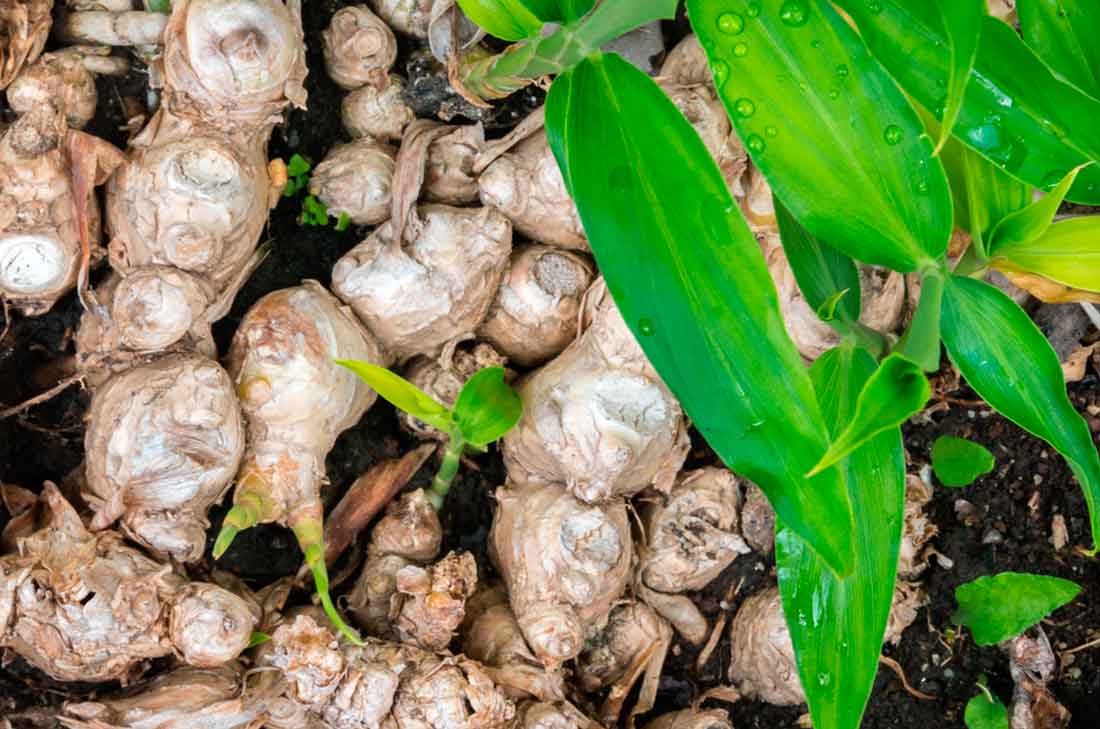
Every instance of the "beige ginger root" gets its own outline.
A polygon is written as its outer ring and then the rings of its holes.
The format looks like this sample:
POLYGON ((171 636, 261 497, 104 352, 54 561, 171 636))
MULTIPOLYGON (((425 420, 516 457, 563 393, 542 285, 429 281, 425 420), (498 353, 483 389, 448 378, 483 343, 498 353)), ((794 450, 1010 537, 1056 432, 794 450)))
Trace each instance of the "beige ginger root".
POLYGON ((0 90, 5 89, 26 65, 34 62, 40 55, 48 38, 52 23, 51 11, 53 6, 53 0, 0 0, 0 90))
POLYGON ((523 381, 517 389, 525 405, 522 420, 502 441, 505 463, 511 482, 534 485, 562 484, 576 497, 591 503, 632 495, 648 487, 667 493, 689 449, 685 417, 678 403, 657 375, 620 315, 600 278, 586 296, 587 330, 559 356, 523 381))
POLYGON ((646 724, 644 729, 733 729, 726 711, 721 709, 710 709, 704 710, 691 708, 660 715, 646 724))
POLYGON ((376 141, 369 137, 363 137, 350 143, 337 145, 330 149, 323 160, 315 168, 309 182, 309 191, 325 205, 329 213, 336 216, 344 214, 356 225, 376 225, 388 219, 392 205, 392 189, 397 149, 388 144, 376 141))
POLYGON ((97 105, 97 93, 94 76, 85 65, 83 56, 77 52, 45 53, 34 63, 26 67, 9 85, 6 94, 9 105, 17 114, 24 114, 45 104, 51 104, 63 112, 69 129, 81 129, 94 117, 97 105))
POLYGON ((497 489, 496 496, 498 503, 489 537, 490 556, 504 580, 517 622, 535 655, 550 668, 576 656, 582 649, 585 636, 603 626, 614 602, 622 595, 630 576, 634 550, 625 505, 620 499, 599 505, 586 505, 558 486, 517 486, 497 489))
POLYGON ((429 26, 432 16, 433 5, 440 0, 370 0, 374 10, 390 27, 399 32, 420 39, 427 39, 429 26))
POLYGON ((728 677, 734 688, 747 698, 783 706, 803 704, 806 700, 800 681, 789 631, 784 616, 779 589, 772 586, 745 599, 730 625, 731 657, 728 677))
POLYGON ((476 562, 472 554, 451 552, 441 560, 427 567, 409 565, 397 571, 395 578, 396 595, 399 599, 393 604, 394 624, 401 642, 415 644, 427 650, 439 652, 446 650, 464 618, 466 601, 475 591, 478 579, 476 562))
POLYGON ((341 107, 341 116, 345 129, 355 139, 369 136, 382 141, 395 142, 401 139, 407 126, 416 117, 404 100, 406 84, 402 77, 390 74, 385 84, 381 87, 369 84, 353 91, 344 97, 341 107))
POLYGON ((245 649, 259 617, 258 608, 212 583, 190 583, 171 567, 157 563, 123 542, 121 535, 111 531, 89 533, 74 510, 49 482, 43 494, 52 513, 46 527, 21 541, 19 553, 0 558, 0 643, 59 681, 91 681, 128 680, 145 660, 174 653, 189 664, 205 667, 217 666, 233 660, 245 649))
POLYGON ((364 5, 352 5, 340 9, 333 16, 328 27, 322 33, 322 45, 326 69, 330 77, 342 88, 349 91, 368 85, 378 87, 383 84, 397 56, 397 42, 389 26, 364 5))

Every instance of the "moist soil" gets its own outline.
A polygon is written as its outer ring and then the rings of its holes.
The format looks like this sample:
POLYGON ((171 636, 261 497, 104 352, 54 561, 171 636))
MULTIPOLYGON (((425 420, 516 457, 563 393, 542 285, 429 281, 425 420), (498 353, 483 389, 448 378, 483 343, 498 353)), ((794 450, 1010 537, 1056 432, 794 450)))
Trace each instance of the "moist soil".
MULTIPOLYGON (((978 576, 1011 570, 1061 576, 1083 585, 1081 596, 1042 623, 1061 661, 1050 689, 1073 714, 1071 729, 1100 727, 1100 645, 1074 650, 1100 638, 1100 563, 1081 552, 1091 544, 1085 501, 1065 462, 1051 448, 994 413, 950 373, 940 373, 936 405, 903 428, 912 472, 929 463, 931 444, 942 433, 968 438, 987 446, 998 459, 994 471, 963 490, 937 486, 928 510, 940 532, 932 543, 937 553, 921 578, 929 599, 899 645, 883 651, 898 663, 913 688, 933 698, 919 698, 907 692, 894 670, 881 666, 862 726, 866 729, 962 728, 964 709, 982 675, 1002 702, 1010 701, 1012 686, 1006 659, 997 647, 979 647, 952 623, 955 587, 978 576), (1052 521, 1060 514, 1070 537, 1061 550, 1052 545, 1052 521)), ((81 465, 88 393, 74 386, 46 402, 0 422, 0 481, 38 490, 46 479, 62 483, 81 465)), ((272 214, 265 236, 266 259, 238 296, 230 315, 216 325, 214 334, 223 353, 244 312, 264 294, 311 278, 328 286, 333 263, 370 231, 353 226, 346 231, 299 225, 300 199, 286 197, 272 214)), ((45 315, 32 319, 0 314, 0 409, 47 389, 67 371, 81 308, 71 295, 45 315)), ((309 110, 291 111, 272 139, 270 156, 288 159, 295 152, 317 163, 334 143, 349 141, 340 123, 339 108, 343 93, 324 75, 319 33, 343 2, 310 2, 305 20, 309 69, 309 110)), ((497 451, 468 460, 456 480, 443 515, 446 549, 472 550, 486 579, 494 573, 485 549, 494 506, 492 491, 503 482, 504 470, 497 451)), ((393 408, 379 400, 358 425, 341 435, 326 462, 329 482, 322 493, 330 509, 355 478, 380 459, 397 457, 417 444, 400 428, 393 408)), ((58 726, 49 716, 63 702, 110 692, 118 686, 67 684, 54 681, 9 654, 0 662, 0 719, 9 718, 14 728, 58 726)), ((241 533, 217 566, 235 572, 256 588, 297 571, 302 558, 291 533, 269 524, 241 533)), ((729 660, 729 638, 725 634, 705 665, 697 669, 697 649, 681 641, 673 645, 664 669, 653 714, 688 706, 708 690, 723 684, 729 660)), ((421 116, 444 116, 460 123, 477 117, 479 112, 448 92, 441 67, 423 53, 404 46, 397 66, 409 75, 413 105, 421 116)), ((745 598, 774 582, 774 560, 752 553, 738 559, 705 590, 693 596, 712 623, 724 614, 731 615, 745 598), (732 601, 724 600, 737 583, 740 587, 732 601)), ((142 92, 140 75, 121 80, 100 80, 100 109, 88 130, 125 147, 118 96, 142 92)), ((795 725, 806 709, 747 702, 710 701, 729 710, 735 729, 776 729, 795 725)), ((542 92, 531 90, 517 94, 481 118, 489 137, 499 136, 542 102, 542 92)), ((1094 437, 1100 429, 1100 386, 1095 359, 1086 378, 1070 389, 1074 404, 1086 417, 1094 437)), ((688 467, 712 464, 715 456, 696 433, 688 467)), ((359 550, 352 549, 351 563, 335 567, 336 593, 349 587, 359 550)), ((197 577, 212 567, 209 551, 228 505, 214 509, 206 562, 194 571, 197 577)), ((683 19, 665 26, 668 47, 687 31, 683 19)), ((426 486, 434 465, 430 460, 410 486, 426 486)), ((166 659, 149 665, 150 675, 167 666, 166 659)), ((301 590, 291 599, 306 602, 310 595, 301 590)), ((0 113, 10 119, 10 112, 0 100, 0 113)), ((0 528, 9 518, 0 506, 0 528)))

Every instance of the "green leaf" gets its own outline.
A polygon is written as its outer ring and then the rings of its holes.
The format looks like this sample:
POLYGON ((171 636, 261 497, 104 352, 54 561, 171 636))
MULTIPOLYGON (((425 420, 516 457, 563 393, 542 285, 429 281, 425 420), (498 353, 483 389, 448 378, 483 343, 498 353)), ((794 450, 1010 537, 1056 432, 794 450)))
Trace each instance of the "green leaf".
POLYGON ((931 395, 931 388, 920 367, 900 354, 894 353, 887 357, 865 383, 853 412, 845 421, 845 426, 819 461, 807 475, 812 476, 837 463, 881 432, 896 428, 907 419, 921 410, 931 395))
POLYGON ((347 212, 341 212, 334 227, 335 230, 341 232, 347 230, 350 225, 350 218, 347 212))
POLYGON ((250 649, 266 643, 272 639, 272 635, 257 631, 253 631, 250 636, 246 649, 250 649))
MULTIPOLYGON (((605 1, 596 5, 594 10, 588 14, 584 22, 576 25, 576 38, 582 44, 594 49, 632 30, 655 20, 675 18, 679 0, 631 0, 627 2, 620 0, 605 1)), ((583 1, 573 3, 580 7, 583 1)))
POLYGON ((688 0, 689 17, 708 57, 720 95, 743 143, 777 195, 810 233, 857 260, 906 272, 933 264, 946 250, 952 226, 952 213, 947 181, 920 119, 888 74, 870 55, 857 34, 828 3, 793 0, 782 7, 794 13, 768 10, 751 16, 746 0, 688 0))
MULTIPOLYGON (((1025 45, 1011 26, 988 16, 983 21, 977 56, 953 133, 965 143, 1015 177, 1044 190, 1052 186, 1071 169, 1100 156, 1100 102, 1058 77, 1025 45)), ((912 98, 933 112, 945 103, 950 63, 947 40, 940 26, 937 9, 932 3, 903 0, 835 0, 854 20, 871 51, 912 98)), ((1067 198, 1079 203, 1100 204, 1100 169, 1094 166, 1083 170, 1067 198)))
POLYGON ((295 153, 291 157, 287 167, 288 178, 297 179, 307 174, 311 169, 311 165, 309 161, 299 154, 295 153))
POLYGON ((464 440, 475 446, 483 447, 497 440, 513 428, 522 416, 523 406, 520 397, 504 379, 505 370, 499 367, 481 369, 466 382, 458 396, 453 409, 454 417, 464 440))
POLYGON ((1061 221, 1053 224, 1039 237, 1029 242, 1002 246, 993 260, 993 265, 999 268, 1022 273, 1035 273, 1067 286, 1088 291, 1100 292, 1100 216, 1082 216, 1061 221))
POLYGON ((987 14, 986 0, 936 0, 942 24, 949 43, 950 59, 946 101, 942 112, 940 136, 936 145, 936 154, 940 151, 950 134, 962 104, 964 92, 969 81, 977 50, 983 19, 987 14))
POLYGON ((704 437, 730 468, 759 484, 784 522, 804 537, 832 568, 844 574, 852 569, 854 550, 850 505, 837 468, 808 481, 803 475, 827 445, 827 432, 809 378, 780 316, 777 294, 758 245, 738 211, 714 161, 689 123, 654 81, 617 56, 596 53, 553 83, 546 105, 547 132, 560 168, 566 169, 588 238, 612 296, 643 350, 704 437))
POLYGON ((967 729, 1009 729, 1009 725, 1006 707, 993 697, 984 691, 970 699, 965 710, 964 719, 967 729))
POLYGON ((1004 217, 996 226, 990 235, 988 246, 988 255, 995 256, 1004 248, 1022 244, 1026 245, 1040 236, 1049 228, 1058 210, 1081 168, 1081 166, 1070 171, 1054 189, 1026 207, 1004 217))
POLYGON ((791 214, 778 198, 773 199, 775 211, 783 248, 800 289, 808 304, 820 315, 823 309, 831 312, 832 316, 822 318, 827 321, 836 318, 848 322, 858 322, 861 312, 861 286, 858 268, 851 258, 811 235, 791 214))
POLYGON ((945 291, 941 334, 950 356, 970 386, 994 409, 1024 429, 1048 442, 1064 456, 1081 485, 1088 505, 1094 544, 1100 544, 1100 460, 1086 422, 1074 409, 1067 395, 1061 365, 1050 344, 1024 311, 1005 294, 992 286, 970 278, 950 276, 945 291))
POLYGON ((980 577, 956 588, 955 594, 959 607, 952 618, 952 622, 964 625, 970 629, 977 644, 981 646, 993 645, 1019 635, 1057 609, 1069 603, 1082 591, 1075 582, 1055 577, 1013 572, 1003 572, 997 575, 980 577))
POLYGON ((568 23, 578 20, 588 13, 595 4, 595 0, 520 0, 537 18, 545 22, 568 23))
POLYGON ((596 0, 557 0, 559 5, 562 18, 565 22, 572 22, 585 16, 592 8, 595 4, 596 0))
POLYGON ((940 327, 944 281, 944 275, 936 269, 932 269, 922 275, 920 298, 912 321, 896 347, 897 352, 904 355, 918 365, 926 372, 934 372, 939 369, 940 359, 940 327))
POLYGON ((964 185, 967 197, 967 206, 970 213, 970 232, 973 240, 979 241, 983 255, 987 252, 987 245, 997 225, 1008 216, 1027 207, 1032 198, 1033 188, 1009 175, 982 156, 954 141, 951 146, 957 145, 960 149, 964 173, 964 185))
POLYGON ((430 396, 403 378, 387 369, 365 361, 337 359, 336 363, 350 370, 372 387, 379 395, 399 409, 417 418, 442 431, 449 433, 455 424, 450 410, 430 396))
MULTIPOLYGON (((801 679, 816 729, 857 729, 876 675, 885 629, 893 598, 905 500, 905 461, 899 429, 883 431, 840 463, 853 508, 858 544, 855 569, 847 578, 837 579, 797 534, 782 524, 777 525, 776 556, 779 585, 801 679)), ((857 396, 875 369, 875 361, 863 350, 844 347, 827 352, 811 367, 811 377, 831 428, 838 431, 855 411, 857 396)))
POLYGON ((465 15, 478 26, 493 36, 509 41, 518 41, 538 35, 544 23, 528 6, 532 2, 520 0, 457 0, 459 6, 465 15))
POLYGON ((979 477, 988 473, 994 468, 995 460, 992 454, 985 447, 968 440, 951 436, 939 436, 932 446, 932 465, 937 478, 945 485, 951 487, 963 487, 969 485, 979 477))
POLYGON ((1100 25, 1100 5, 1094 0, 1018 0, 1017 5, 1021 28, 1025 41, 1054 71, 1093 97, 1100 98, 1100 46, 1096 41, 1096 33, 1100 25))

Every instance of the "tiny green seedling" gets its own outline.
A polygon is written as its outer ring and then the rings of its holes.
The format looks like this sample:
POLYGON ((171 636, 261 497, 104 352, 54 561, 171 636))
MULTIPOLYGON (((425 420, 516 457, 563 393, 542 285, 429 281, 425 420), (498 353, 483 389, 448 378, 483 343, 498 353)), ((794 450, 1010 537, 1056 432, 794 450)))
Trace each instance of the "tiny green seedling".
POLYGON ((1013 572, 1004 572, 993 576, 984 576, 959 586, 955 593, 959 608, 952 618, 953 622, 970 628, 976 643, 982 646, 993 645, 1021 634, 1054 611, 1072 601, 1081 591, 1080 586, 1071 581, 1055 577, 1013 572))
POLYGON ((448 408, 403 378, 387 369, 366 362, 351 360, 335 360, 341 365, 354 372, 394 406, 448 435, 448 442, 441 465, 427 494, 436 509, 441 509, 457 470, 462 456, 467 450, 481 451, 511 430, 522 416, 522 402, 517 394, 504 380, 504 369, 499 367, 486 368, 475 373, 466 383, 460 392, 453 408, 448 408))
POLYGON ((1005 706, 991 693, 986 684, 986 678, 983 674, 978 680, 977 687, 981 692, 971 698, 965 710, 964 719, 967 729, 1009 729, 1007 710, 1005 706))
POLYGON ((932 465, 937 478, 947 487, 966 487, 978 478, 992 471, 995 464, 995 459, 990 451, 978 444, 968 440, 951 436, 940 436, 932 446, 932 465))
MULTIPOLYGON (((302 190, 307 189, 310 179, 311 163, 304 157, 296 153, 291 157, 287 167, 288 180, 283 190, 283 197, 293 198, 298 196, 302 190)), ((316 227, 328 226, 331 217, 324 203, 312 194, 308 194, 302 199, 301 210, 298 219, 299 224, 316 227)), ((346 212, 341 212, 333 228, 338 231, 344 231, 350 226, 350 218, 346 212)))
POLYGON ((247 648, 250 649, 263 644, 271 640, 272 636, 266 633, 258 631, 253 631, 250 636, 250 639, 247 648))

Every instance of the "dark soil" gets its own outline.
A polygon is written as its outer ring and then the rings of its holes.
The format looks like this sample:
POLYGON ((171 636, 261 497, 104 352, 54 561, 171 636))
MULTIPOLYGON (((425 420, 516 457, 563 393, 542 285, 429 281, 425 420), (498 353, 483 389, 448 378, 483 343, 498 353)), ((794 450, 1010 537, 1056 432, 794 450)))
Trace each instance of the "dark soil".
MULTIPOLYGON (((930 511, 940 531, 933 544, 945 559, 933 559, 922 580, 930 600, 898 648, 886 650, 903 668, 912 686, 938 698, 924 701, 907 694, 892 670, 880 670, 863 724, 864 729, 958 728, 979 676, 986 675, 993 692, 1007 703, 1011 693, 1007 662, 997 648, 979 648, 951 623, 955 586, 981 575, 1013 569, 1071 578, 1085 587, 1080 597, 1043 624, 1063 663, 1051 689, 1074 715, 1072 729, 1093 729, 1100 725, 1100 646, 1071 654, 1065 652, 1100 637, 1100 564, 1076 551, 1091 544, 1084 498, 1064 462, 1052 449, 991 412, 964 386, 921 422, 904 428, 913 470, 929 461, 931 443, 941 434, 961 435, 987 445, 998 458, 995 471, 964 490, 937 487, 930 511), (1063 514, 1071 541, 1058 551, 1050 543, 1052 518, 1063 514), (958 515, 959 499, 971 503, 969 522, 958 515)), ((217 325, 215 335, 223 352, 245 311, 263 294, 313 278, 327 285, 334 262, 368 233, 298 225, 299 199, 284 199, 271 217, 265 241, 269 256, 238 296, 230 315, 217 325)), ((60 481, 82 462, 86 392, 73 388, 22 415, 0 421, 0 480, 37 489, 44 480, 60 481)), ((30 320, 13 316, 10 330, 0 342, 0 398, 6 407, 51 386, 62 369, 80 313, 79 303, 71 295, 46 315, 30 320)), ((341 2, 309 3, 305 20, 310 67, 308 111, 292 111, 271 142, 271 156, 286 159, 295 152, 318 162, 333 144, 348 140, 338 119, 342 92, 324 75, 318 35, 341 2)), ((484 551, 493 509, 492 490, 504 480, 500 455, 491 451, 462 469, 444 513, 446 548, 473 550, 485 577, 493 571, 484 551)), ((342 434, 326 463, 330 482, 322 494, 331 508, 353 480, 380 459, 399 456, 415 444, 398 426, 393 408, 380 401, 357 426, 342 434)), ((15 658, 0 668, 0 719, 11 716, 15 727, 53 727, 45 714, 16 715, 113 688, 56 683, 15 658)), ((297 571, 302 558, 289 531, 270 525, 243 532, 217 566, 232 570, 257 587, 297 571)), ((710 688, 723 683, 729 658, 726 636, 701 671, 695 671, 696 649, 680 642, 673 647, 661 681, 656 712, 684 707, 710 688)), ((750 554, 739 559, 696 598, 711 621, 774 581, 774 561, 750 554), (721 604, 731 585, 744 581, 732 605, 721 604)), ((440 69, 413 48, 403 47, 399 65, 410 73, 416 108, 424 115, 477 115, 440 85, 440 69)), ((794 725, 805 707, 780 708, 752 702, 728 705, 735 729, 775 729, 794 725)), ((91 130, 124 146, 116 91, 141 83, 138 77, 125 82, 101 81, 101 109, 91 130)), ((541 91, 519 94, 483 120, 490 136, 499 135, 541 102, 541 91)), ((1094 371, 1071 390, 1076 405, 1088 418, 1093 434, 1100 430, 1100 390, 1094 371)), ((698 437, 688 465, 714 462, 710 451, 698 437)), ((681 20, 665 27, 670 44, 683 35, 687 25, 681 20)), ((211 541, 227 506, 212 512, 211 541)), ((425 485, 434 464, 427 464, 412 485, 425 485)), ((292 599, 309 600, 304 590, 292 599)), ((0 528, 8 519, 0 508, 0 528)))

